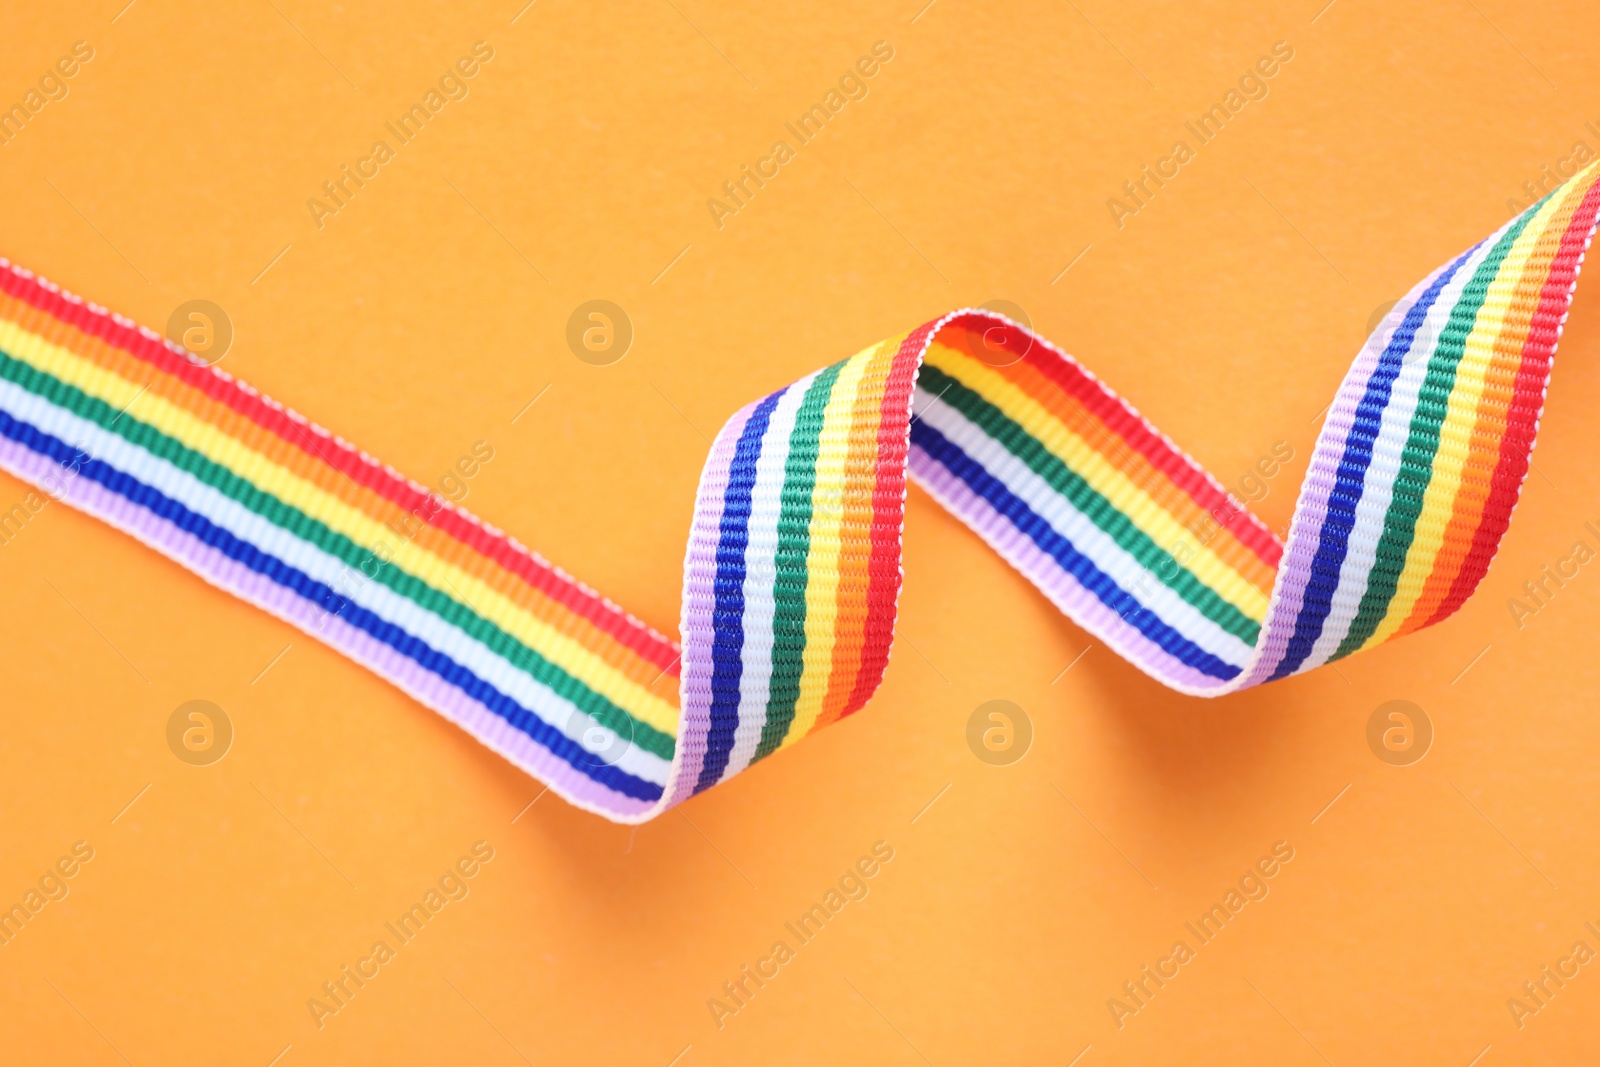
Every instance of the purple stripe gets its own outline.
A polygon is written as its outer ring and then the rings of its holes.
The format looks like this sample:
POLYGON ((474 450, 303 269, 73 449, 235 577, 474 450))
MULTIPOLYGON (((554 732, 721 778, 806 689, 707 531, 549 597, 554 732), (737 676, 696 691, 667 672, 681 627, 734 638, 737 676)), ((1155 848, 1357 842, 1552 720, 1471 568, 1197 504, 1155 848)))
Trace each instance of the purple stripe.
POLYGON ((1136 666, 1161 682, 1195 691, 1214 691, 1228 685, 1175 659, 1126 622, 968 486, 920 448, 912 444, 909 453, 909 473, 912 478, 1041 590, 1051 602, 1085 629, 1098 636, 1136 666))
MULTIPOLYGON (((125 532, 214 585, 279 618, 375 672, 429 708, 451 720, 518 767, 550 783, 553 790, 577 806, 602 814, 625 815, 646 812, 653 803, 620 795, 582 775, 480 703, 381 642, 226 555, 173 524, 84 476, 66 479, 61 501, 125 532)), ((35 486, 42 486, 46 475, 62 471, 54 462, 7 438, 0 438, 0 467, 35 486)))
MULTIPOLYGON (((1329 409, 1314 450, 1291 523, 1288 542, 1277 573, 1274 592, 1258 644, 1258 657, 1236 683, 1240 689, 1269 679, 1284 659, 1303 605, 1331 495, 1361 397, 1382 356, 1383 345, 1374 345, 1369 338, 1358 354, 1329 409)), ((1392 308, 1387 318, 1403 318, 1449 264, 1432 271, 1392 308)))
POLYGON ((746 424, 760 402, 756 400, 735 414, 721 429, 702 471, 684 566, 684 584, 680 628, 683 656, 680 683, 680 720, 673 766, 660 806, 662 811, 692 796, 703 769, 711 723, 714 617, 716 598, 717 553, 725 493, 736 449, 746 424))

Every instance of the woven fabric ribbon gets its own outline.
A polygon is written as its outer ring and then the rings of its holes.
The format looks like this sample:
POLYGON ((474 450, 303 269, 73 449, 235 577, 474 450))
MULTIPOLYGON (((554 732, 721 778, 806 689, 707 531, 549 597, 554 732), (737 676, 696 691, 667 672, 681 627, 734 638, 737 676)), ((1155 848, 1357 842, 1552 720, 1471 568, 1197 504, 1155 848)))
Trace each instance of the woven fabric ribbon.
POLYGON ((1175 445, 1064 352, 1005 318, 968 308, 881 343, 745 407, 722 427, 702 473, 685 565, 680 647, 502 533, 150 331, 6 263, 0 273, 0 467, 133 536, 221 588, 293 624, 387 679, 577 805, 620 822, 642 822, 864 705, 882 680, 894 634, 907 477, 965 522, 1069 617, 1151 676, 1188 695, 1217 696, 1307 670, 1447 618, 1475 591, 1506 529, 1526 473, 1558 337, 1600 206, 1597 163, 1415 286, 1358 354, 1325 418, 1285 544, 1175 445))

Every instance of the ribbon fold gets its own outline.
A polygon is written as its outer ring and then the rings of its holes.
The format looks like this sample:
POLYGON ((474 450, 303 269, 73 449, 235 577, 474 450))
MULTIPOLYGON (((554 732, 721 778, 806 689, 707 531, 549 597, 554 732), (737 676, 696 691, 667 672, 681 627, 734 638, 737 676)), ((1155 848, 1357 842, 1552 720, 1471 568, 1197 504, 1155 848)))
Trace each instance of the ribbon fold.
POLYGON ((1327 411, 1285 544, 1217 481, 1070 356, 1005 317, 965 308, 879 344, 744 407, 721 429, 702 472, 685 564, 679 646, 491 526, 158 335, 0 260, 0 467, 140 540, 208 581, 298 627, 400 687, 578 806, 620 822, 640 823, 863 706, 882 680, 894 634, 907 478, 918 483, 1036 585, 1062 612, 1149 675, 1186 695, 1217 696, 1304 671, 1448 618, 1476 589, 1506 529, 1526 474, 1558 337, 1600 206, 1597 163, 1416 285, 1362 349, 1327 411))

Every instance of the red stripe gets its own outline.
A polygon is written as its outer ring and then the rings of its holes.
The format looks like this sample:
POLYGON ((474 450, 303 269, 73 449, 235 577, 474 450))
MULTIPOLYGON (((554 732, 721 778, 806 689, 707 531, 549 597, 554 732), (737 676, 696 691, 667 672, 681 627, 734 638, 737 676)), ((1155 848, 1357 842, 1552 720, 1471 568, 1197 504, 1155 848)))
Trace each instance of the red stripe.
POLYGON ((853 690, 840 713, 840 719, 862 708, 882 682, 892 642, 898 594, 902 583, 901 553, 906 491, 906 471, 910 426, 910 398, 920 363, 934 324, 930 322, 916 329, 902 342, 887 376, 878 432, 878 475, 873 494, 873 514, 861 661, 853 690))
POLYGON ((39 281, 2 260, 7 269, 0 271, 0 289, 89 335, 98 337, 229 407, 265 429, 492 560, 655 665, 676 676, 677 645, 657 635, 617 607, 505 536, 415 487, 346 444, 216 368, 193 363, 139 329, 39 281))
MULTIPOLYGON (((1024 361, 1085 407, 1231 533, 1242 544, 1275 570, 1284 549, 1266 526, 1245 507, 1236 507, 1226 492, 1217 487, 1206 473, 1166 442, 1120 398, 1087 373, 1073 359, 1052 349, 1048 344, 1009 324, 1004 324, 1005 335, 1000 347, 1020 353, 1024 361)), ((973 314, 954 319, 950 325, 960 326, 981 321, 987 325, 993 321, 973 314)))
POLYGON ((1581 258, 1590 239, 1600 207, 1600 183, 1591 186, 1563 235, 1530 327, 1507 416, 1507 429, 1501 440, 1499 459, 1473 542, 1446 597, 1427 622, 1428 626, 1458 611, 1483 578, 1509 522, 1527 473, 1561 324, 1569 306, 1581 258))

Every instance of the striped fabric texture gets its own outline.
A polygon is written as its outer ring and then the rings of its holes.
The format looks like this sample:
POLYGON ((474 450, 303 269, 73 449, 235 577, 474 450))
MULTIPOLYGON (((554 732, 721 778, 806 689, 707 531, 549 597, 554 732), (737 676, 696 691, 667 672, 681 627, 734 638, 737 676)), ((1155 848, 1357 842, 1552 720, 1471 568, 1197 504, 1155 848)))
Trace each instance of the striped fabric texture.
POLYGON ((894 637, 907 478, 916 481, 1099 640, 1174 690, 1211 697, 1304 671, 1449 617, 1484 577, 1526 476, 1557 340, 1600 206, 1595 164, 1415 287, 1358 355, 1327 413, 1285 544, 1199 466, 1070 356, 1000 315, 960 310, 802 379, 736 412, 717 437, 702 473, 685 565, 680 647, 501 532, 156 334, 0 260, 0 468, 135 537, 214 584, 296 626, 381 675, 577 805, 620 822, 642 822, 865 705, 883 678, 894 637))

